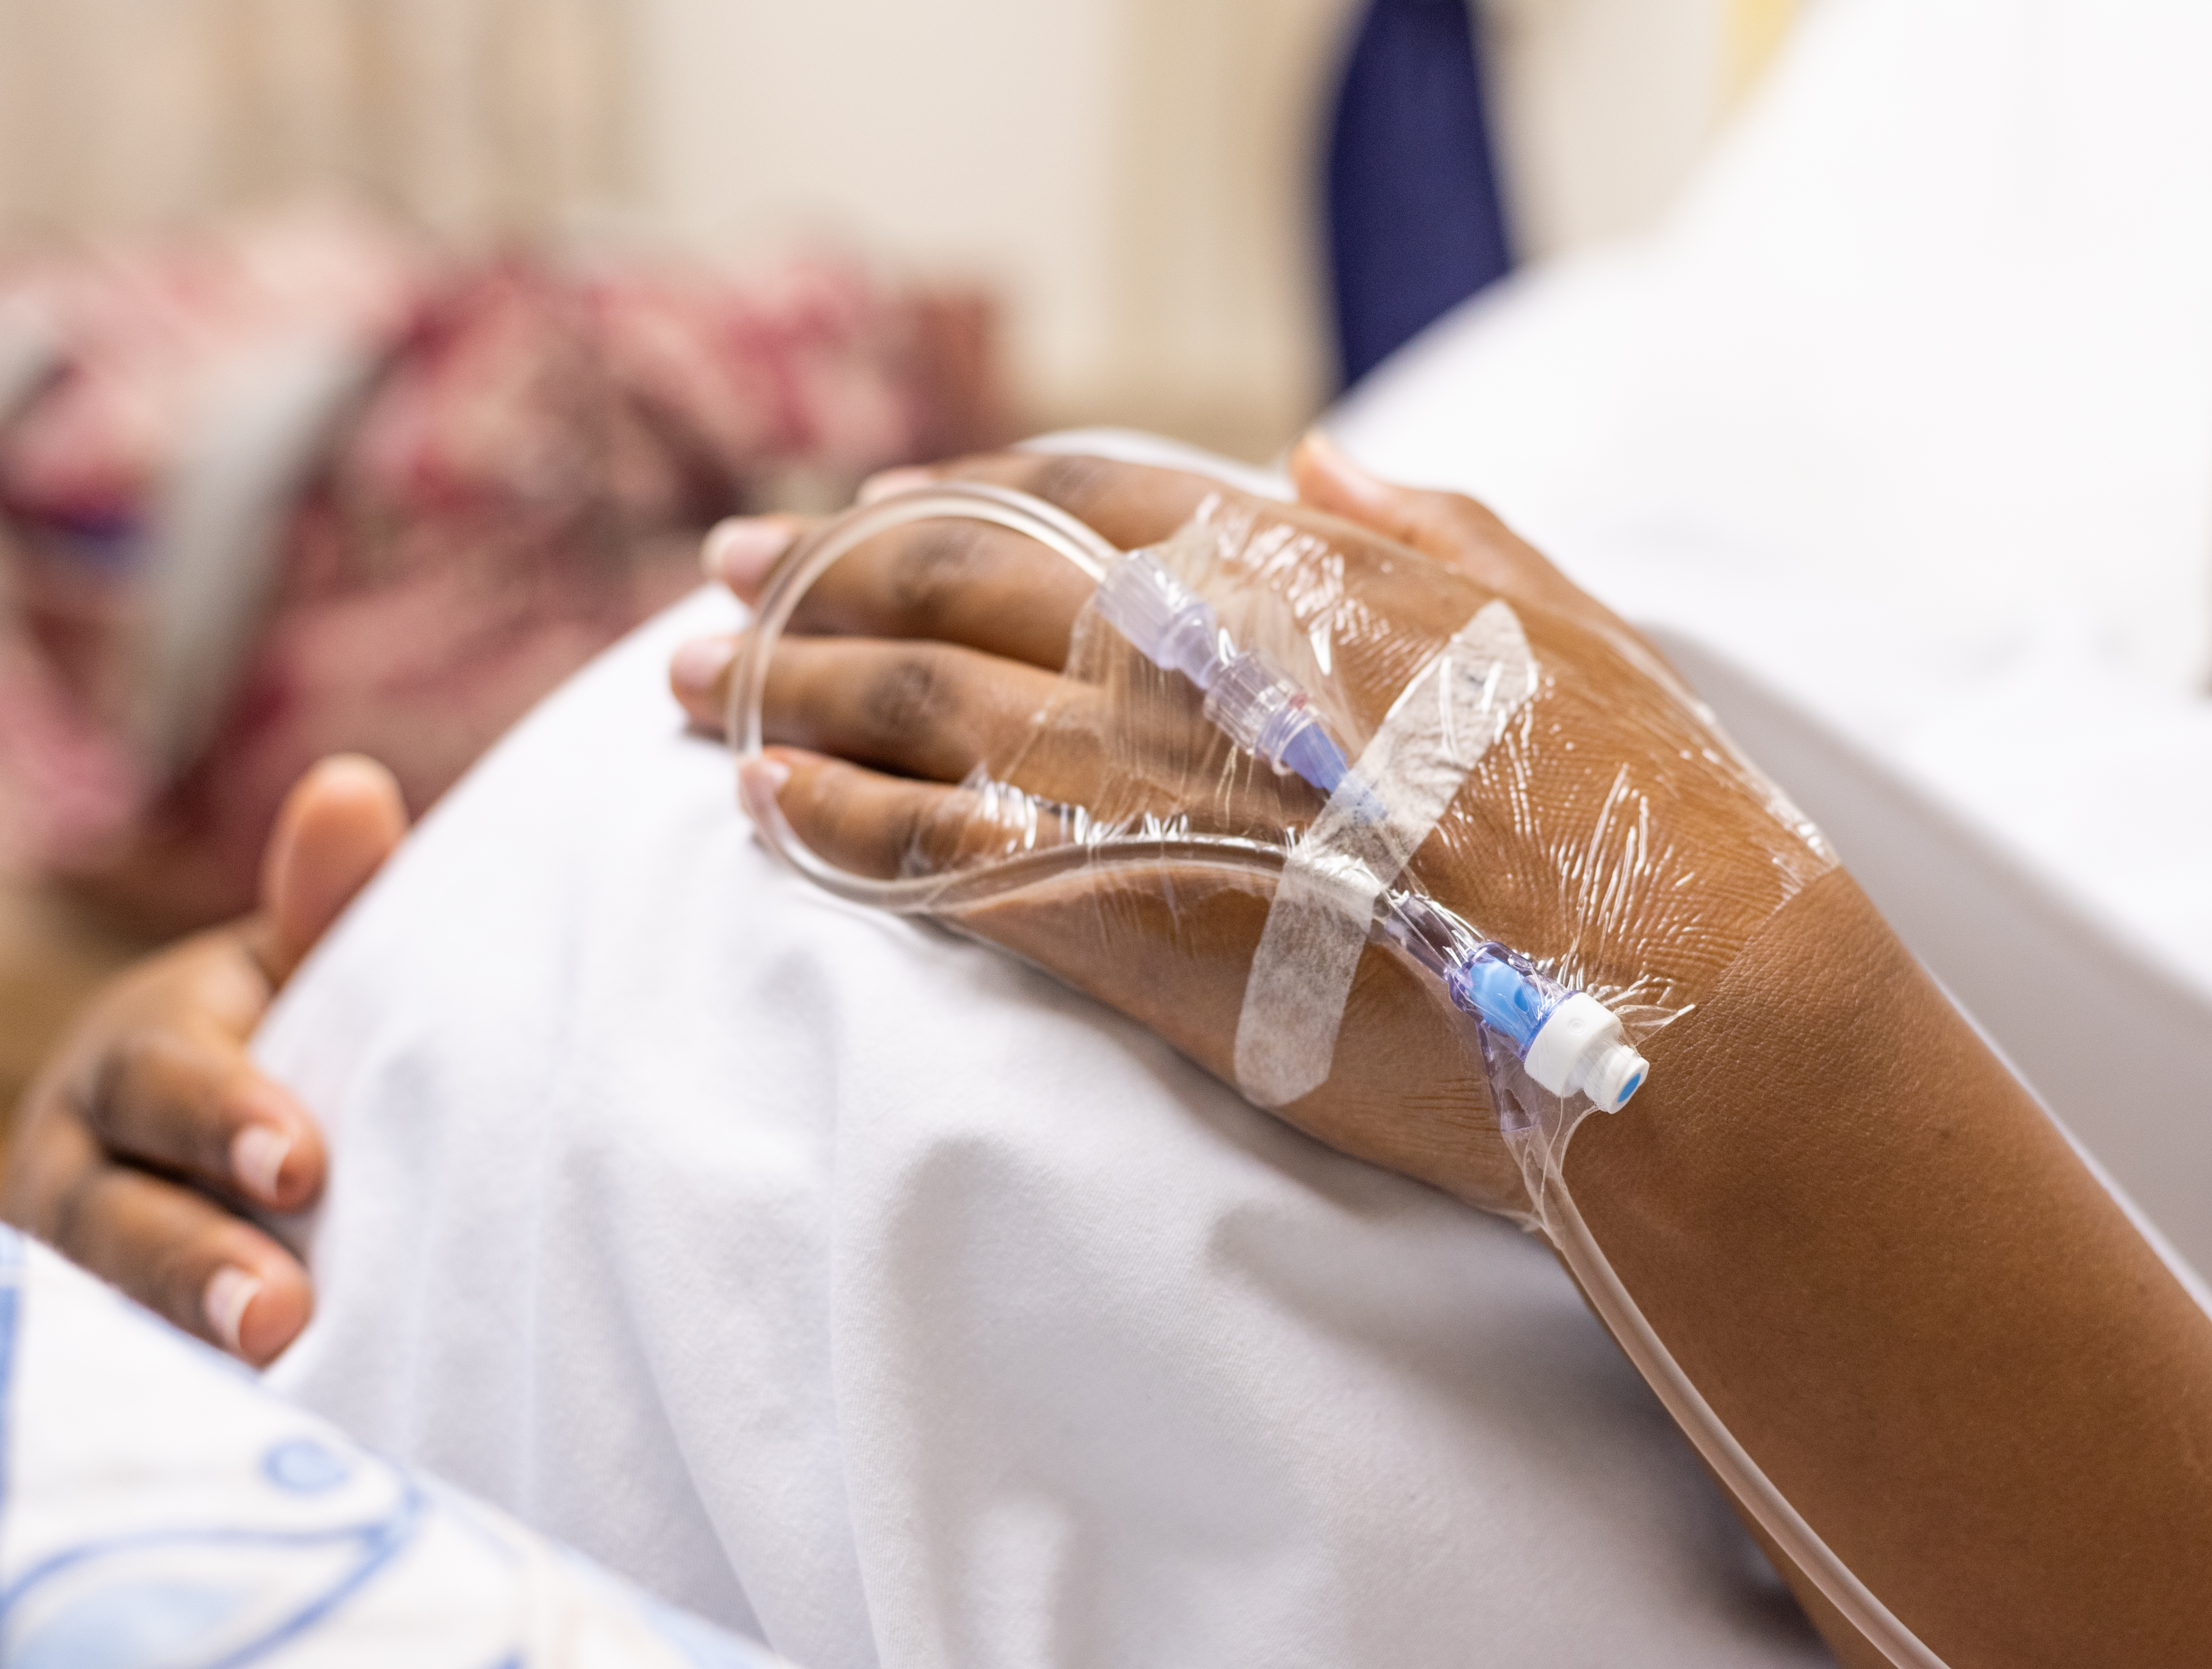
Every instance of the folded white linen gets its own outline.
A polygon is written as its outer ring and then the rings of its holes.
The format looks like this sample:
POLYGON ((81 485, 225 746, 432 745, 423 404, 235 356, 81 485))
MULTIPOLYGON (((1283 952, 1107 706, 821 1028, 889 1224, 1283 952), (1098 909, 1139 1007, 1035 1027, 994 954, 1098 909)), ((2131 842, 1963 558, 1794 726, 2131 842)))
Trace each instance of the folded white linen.
POLYGON ((1357 390, 1330 423, 1346 446, 1382 473, 1472 491, 1615 607, 1708 643, 1927 792, 2171 973, 2212 995, 2212 875, 2199 834, 2212 815, 2212 8, 2148 0, 1833 0, 1811 10, 1772 77, 1673 222, 1647 242, 1507 284, 1438 325, 1357 390))
POLYGON ((319 1309, 273 1381, 367 1440, 459 1483, 653 1587, 812 1666, 1364 1661, 1771 1665, 1824 1659, 1674 1432, 1540 1245, 1416 1186, 1350 1162, 1276 1124, 1145 1034, 1023 965, 922 926, 845 908, 773 865, 735 812, 727 752, 683 732, 663 682, 670 648, 734 610, 702 595, 623 644, 524 722, 429 818, 286 992, 258 1047, 331 1129, 334 1180, 313 1238, 319 1309))

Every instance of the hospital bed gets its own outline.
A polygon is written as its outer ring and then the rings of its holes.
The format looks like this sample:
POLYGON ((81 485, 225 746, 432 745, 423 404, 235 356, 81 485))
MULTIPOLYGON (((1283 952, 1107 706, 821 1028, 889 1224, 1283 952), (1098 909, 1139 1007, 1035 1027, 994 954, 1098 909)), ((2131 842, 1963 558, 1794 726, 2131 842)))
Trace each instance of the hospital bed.
MULTIPOLYGON (((332 1129, 334 1187, 313 1240, 321 1308, 276 1379, 308 1404, 814 1669, 1025 1661, 1459 1662, 1474 1639, 1500 1661, 1773 1665, 1823 1657, 1662 1417, 1534 1241, 1305 1142, 1114 1016, 981 949, 827 901, 770 866, 732 811, 727 754, 678 730, 659 677, 676 640, 733 619, 726 600, 699 597, 560 691, 456 789, 286 994, 260 1048, 332 1129)), ((1384 474, 1468 489, 1662 644, 1750 751, 1820 821, 1913 945, 2177 1247, 2212 1256, 2197 1059, 2212 1032, 2212 895, 2199 875, 2212 761, 2200 688, 2212 616, 2212 113, 2199 96, 2212 26, 2184 7, 1828 0, 1680 221, 1650 246, 1514 281, 1408 347, 1330 418, 1349 450, 1384 474)))

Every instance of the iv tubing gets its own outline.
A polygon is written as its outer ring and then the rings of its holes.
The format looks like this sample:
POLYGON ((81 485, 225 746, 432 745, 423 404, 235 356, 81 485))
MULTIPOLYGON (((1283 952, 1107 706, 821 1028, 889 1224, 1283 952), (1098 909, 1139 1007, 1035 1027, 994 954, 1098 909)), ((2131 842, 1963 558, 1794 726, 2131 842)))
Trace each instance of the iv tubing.
POLYGON ((1732 1435, 1666 1347, 1607 1261, 1568 1193, 1563 1174, 1546 1188, 1541 1216, 1545 1231, 1602 1322, 1705 1460, 1752 1516, 1840 1614, 1898 1669, 1947 1669, 1942 1660, 1874 1595, 1785 1498, 1732 1435))
MULTIPOLYGON (((1097 580, 1123 554, 1086 525, 1043 500, 987 483, 947 482, 886 497, 836 519, 799 547, 773 579, 757 607, 732 677, 726 731, 742 759, 759 757, 763 747, 762 708, 769 659, 801 598, 831 566, 862 542, 915 521, 949 518, 990 523, 1037 540, 1097 580)), ((1279 880, 1285 861, 1279 847, 1237 837, 1133 836, 1027 852, 994 865, 988 873, 882 880, 853 874, 822 859, 803 843, 772 799, 750 809, 760 834, 782 859, 833 895, 896 913, 925 913, 957 909, 1077 869, 1175 863, 1231 870, 1279 880)))
MULTIPOLYGON (((1600 1319, 1722 1483, 1838 1611, 1898 1669, 1946 1669, 1946 1665, 1865 1587, 1765 1476, 1683 1371, 1612 1268, 1565 1189, 1563 1173, 1542 1189, 1538 1202, 1541 1226, 1600 1319)), ((915 520, 954 519, 988 522, 1038 540, 1097 581, 1122 553, 1078 519, 1031 495, 984 483, 950 482, 890 496, 836 519, 799 549, 763 595, 731 686, 728 733, 743 759, 758 757, 763 748, 762 707, 769 658, 803 596, 829 567, 860 543, 915 520)), ((771 799, 752 809, 762 835, 786 860, 832 895, 902 914, 954 909, 1084 866, 1182 861, 1280 877, 1280 853, 1257 842, 1220 838, 1133 838, 1024 853, 979 876, 919 877, 889 882, 856 876, 824 861, 805 846, 771 799)))

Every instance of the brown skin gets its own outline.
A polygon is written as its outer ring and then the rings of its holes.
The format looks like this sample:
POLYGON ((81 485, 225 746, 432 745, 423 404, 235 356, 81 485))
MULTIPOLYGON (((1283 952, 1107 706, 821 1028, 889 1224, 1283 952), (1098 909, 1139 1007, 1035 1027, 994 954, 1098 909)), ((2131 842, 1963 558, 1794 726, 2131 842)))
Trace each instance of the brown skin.
POLYGON ((2019 1087, 1838 871, 1797 898, 1752 943, 1712 1000, 1653 1043, 1651 1083, 1629 1116, 1586 1124, 1566 1162, 1570 1186, 1620 1275, 1731 1429, 1862 1579, 1952 1665, 2207 1662, 2204 1564, 2212 1540, 2212 1363, 2204 1318, 2019 1087))
POLYGON ((326 1159, 319 1130, 297 1101, 252 1064, 248 1041, 276 990, 397 844, 407 824, 396 783, 372 761, 342 757, 322 762, 296 786, 283 810, 264 863, 262 910, 240 922, 201 933, 128 969, 101 989, 42 1071, 17 1111, 0 1204, 7 1217, 189 1331, 259 1366, 276 1357, 303 1328, 313 1307, 308 1276, 288 1249, 237 1213, 245 1206, 292 1212, 311 1205, 322 1189, 326 1159), (210 1281, 228 1268, 259 1286, 230 1285, 234 1303, 210 1308, 210 1281), (241 1132, 268 1131, 258 1163, 239 1164, 241 1132))
MULTIPOLYGON (((1651 1082, 1624 1114, 1584 1124, 1566 1162, 1572 1193, 1626 1284, 1738 1438, 1858 1575, 1956 1669, 2031 1664, 2201 1665, 2212 1660, 2212 1328, 2024 1093, 1942 998, 1843 871, 1809 864, 1788 887, 1759 890, 1778 848, 1717 777, 1696 770, 1650 780, 1656 826, 1681 836, 1693 909, 1642 924, 1595 962, 1671 958, 1673 999, 1695 1010, 1650 1041, 1651 1082)), ((1041 771, 1068 798, 1068 753, 1015 733, 1036 715, 1085 586, 1056 560, 1003 540, 939 531, 866 547, 829 577, 775 666, 766 709, 773 764, 748 776, 817 849, 859 871, 891 875, 915 853, 942 858, 966 810, 951 782, 979 761, 1019 782, 1041 771)), ((1489 593, 1510 597, 1570 700, 1560 708, 1583 752, 1628 762, 1650 725, 1619 717, 1651 672, 1617 642, 1618 625, 1473 503, 1375 483, 1322 446, 1295 459, 1305 504, 1370 529, 1289 511, 1355 554, 1382 534, 1432 559, 1395 607, 1418 610, 1425 586, 1446 630, 1489 593)), ((1183 893, 1172 913, 1141 873, 1103 901, 1079 879, 965 920, 1091 991, 1221 1072, 1264 902, 1244 883, 1183 893)), ((1329 1082, 1283 1114, 1343 1150, 1424 1178, 1478 1205, 1511 1203, 1481 1077, 1425 992, 1391 957, 1369 953, 1329 1082)), ((1541 874, 1498 860, 1514 836, 1474 784, 1414 866, 1434 895, 1543 956, 1577 923, 1541 874), (1522 891, 1502 895, 1488 877, 1501 866, 1522 875, 1522 891)), ((1164 537, 1204 489, 1184 476, 1091 462, 998 458, 947 469, 1039 491, 1126 546, 1164 537)), ((722 532, 725 576, 750 593, 793 526, 722 532)), ((695 652, 676 682, 695 717, 718 726, 723 683, 695 652)), ((1573 826, 1583 779, 1536 759, 1534 796, 1573 826)), ((1847 1661, 1875 1660, 1811 1595, 1808 1607, 1847 1661)))
MULTIPOLYGON (((1300 643, 1318 622, 1333 644, 1328 697, 1341 707, 1347 740, 1370 732, 1426 658, 1486 602, 1508 595, 1551 679, 1532 717, 1488 753, 1408 874, 1481 928, 1537 956, 1571 960, 1577 985, 1680 1009, 1698 1002, 1758 926, 1805 879, 1832 865, 1773 817, 1765 792, 1700 725, 1649 646, 1472 503, 1447 500, 1434 508, 1471 561, 1440 563, 1317 505, 1266 513, 1320 539, 1297 574, 1274 563, 1285 598, 1344 599, 1285 606, 1300 643), (1648 851, 1626 886, 1587 854, 1639 835, 1648 851), (1585 907, 1598 880, 1605 908, 1585 907)), ((781 802, 818 852, 861 872, 890 877, 918 851, 934 869, 993 834, 973 796, 944 786, 973 770, 1109 819, 1176 812, 1219 833, 1266 833, 1312 819, 1318 797, 1237 755, 1202 718, 1195 690, 1145 667, 1110 631, 1070 635, 1091 586, 1079 572, 1020 536, 972 524, 940 522, 870 541, 824 575, 801 605, 771 665, 763 712, 772 740, 820 751, 778 756, 797 770, 781 802), (988 635, 985 646, 942 640, 950 630, 988 635), (1117 701, 1132 680, 1145 682, 1142 701, 1117 701), (860 771, 823 753, 901 774, 860 771)), ((1267 916, 1267 883, 1216 869, 1197 877, 1139 870, 1085 877, 963 913, 961 925, 1018 950, 1141 1022, 1226 1078, 1250 954, 1267 916)), ((1333 1144, 1496 1208, 1525 1206, 1517 1171, 1498 1137, 1480 1062, 1457 1015, 1395 955, 1372 948, 1360 964, 1329 1081, 1283 1115, 1333 1144)), ((1126 548, 1165 538, 1218 488, 1195 476, 1069 458, 973 460, 961 470, 1056 496, 1126 548)))

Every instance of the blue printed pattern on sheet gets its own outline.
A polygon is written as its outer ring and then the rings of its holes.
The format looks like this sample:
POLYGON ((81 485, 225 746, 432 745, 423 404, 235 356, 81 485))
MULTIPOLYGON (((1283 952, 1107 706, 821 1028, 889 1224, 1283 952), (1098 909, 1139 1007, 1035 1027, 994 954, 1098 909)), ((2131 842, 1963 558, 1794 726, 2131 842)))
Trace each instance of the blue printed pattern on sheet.
POLYGON ((173 1332, 41 1248, 0 1229, 0 1662, 15 1669, 221 1669, 252 1665, 407 1663, 431 1669, 772 1669, 767 1650, 672 1610, 495 1513, 352 1445, 331 1428, 283 1404, 226 1360, 173 1332))
POLYGON ((24 1241, 16 1232, 0 1224, 0 1524, 4 1524, 9 1479, 8 1460, 12 1435, 12 1423, 9 1413, 15 1351, 15 1338, 24 1254, 24 1241))

